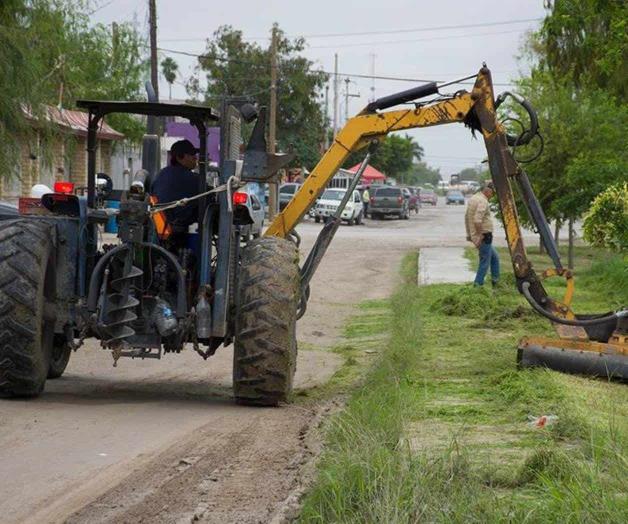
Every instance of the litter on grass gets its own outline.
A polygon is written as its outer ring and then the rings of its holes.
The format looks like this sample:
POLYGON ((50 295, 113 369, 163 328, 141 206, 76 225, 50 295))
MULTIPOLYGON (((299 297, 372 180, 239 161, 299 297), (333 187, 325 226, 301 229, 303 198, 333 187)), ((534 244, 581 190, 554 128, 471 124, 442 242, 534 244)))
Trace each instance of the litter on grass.
POLYGON ((544 415, 540 416, 528 415, 528 425, 532 427, 541 428, 555 424, 559 418, 557 415, 544 415))

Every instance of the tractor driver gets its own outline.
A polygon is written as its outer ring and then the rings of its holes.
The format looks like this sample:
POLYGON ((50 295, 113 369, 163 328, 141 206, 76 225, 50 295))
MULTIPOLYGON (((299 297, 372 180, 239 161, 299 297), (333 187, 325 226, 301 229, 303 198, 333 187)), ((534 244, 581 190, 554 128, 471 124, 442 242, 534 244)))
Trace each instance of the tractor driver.
MULTIPOLYGON (((198 149, 188 140, 181 140, 173 143, 170 152, 170 165, 160 171, 152 184, 151 193, 157 197, 159 205, 194 196, 199 193, 199 175, 192 171, 198 164, 198 149)), ((198 221, 198 208, 196 200, 184 205, 166 211, 166 217, 173 230, 180 232, 187 231, 188 226, 198 221)))

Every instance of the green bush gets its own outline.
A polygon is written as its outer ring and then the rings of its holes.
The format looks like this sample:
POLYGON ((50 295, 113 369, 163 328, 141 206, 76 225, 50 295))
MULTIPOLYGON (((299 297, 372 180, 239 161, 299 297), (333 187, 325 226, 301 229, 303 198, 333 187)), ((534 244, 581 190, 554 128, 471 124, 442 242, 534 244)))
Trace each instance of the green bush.
POLYGON ((628 183, 625 182, 611 186, 596 197, 584 221, 584 237, 586 241, 595 246, 607 248, 618 251, 628 250, 628 183))

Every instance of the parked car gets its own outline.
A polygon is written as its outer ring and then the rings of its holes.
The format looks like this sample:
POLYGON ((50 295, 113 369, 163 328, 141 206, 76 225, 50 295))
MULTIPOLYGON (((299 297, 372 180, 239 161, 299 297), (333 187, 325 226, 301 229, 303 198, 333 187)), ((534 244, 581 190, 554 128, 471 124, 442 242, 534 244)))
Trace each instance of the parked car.
POLYGON ((402 219, 409 219, 409 206, 408 199, 405 198, 401 187, 382 186, 372 190, 370 198, 369 212, 373 219, 381 218, 386 215, 395 215, 402 219))
POLYGON ((292 182, 290 183, 286 183, 280 186, 279 193, 279 208, 281 212, 294 196, 303 184, 297 183, 292 182))
MULTIPOLYGON (((310 211, 310 215, 317 223, 335 214, 341 201, 346 194, 346 190, 342 188, 327 188, 310 211)), ((346 221, 350 225, 362 223, 363 215, 363 206, 361 197, 359 191, 354 190, 352 198, 347 202, 346 206, 341 215, 341 219, 346 221)))
POLYGON ((423 189, 420 191, 419 198, 421 203, 429 204, 436 207, 438 201, 438 197, 435 191, 431 189, 423 189))
POLYGON ((257 195, 243 188, 242 192, 246 192, 248 196, 246 204, 254 221, 252 224, 243 226, 241 228, 241 235, 248 240, 261 237, 264 225, 265 213, 264 206, 257 195))
POLYGON ((457 205, 455 204, 465 205, 465 198, 462 192, 458 190, 451 190, 447 192, 446 199, 446 204, 448 205, 452 204, 457 205))

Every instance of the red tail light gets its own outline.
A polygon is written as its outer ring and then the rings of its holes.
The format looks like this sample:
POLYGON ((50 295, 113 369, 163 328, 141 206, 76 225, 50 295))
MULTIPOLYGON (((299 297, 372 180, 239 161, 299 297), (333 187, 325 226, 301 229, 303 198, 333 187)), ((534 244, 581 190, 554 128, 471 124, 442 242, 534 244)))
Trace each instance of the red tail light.
POLYGON ((233 204, 236 205, 245 205, 248 199, 248 194, 244 192, 237 192, 233 193, 233 204))
POLYGON ((59 181, 54 183, 54 192, 57 193, 71 194, 74 192, 74 188, 75 184, 71 182, 65 181, 59 181))
POLYGON ((403 197, 399 196, 397 200, 399 204, 403 203, 403 197))

